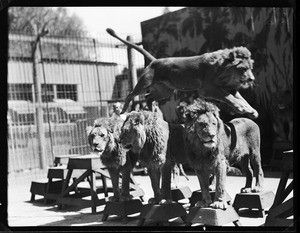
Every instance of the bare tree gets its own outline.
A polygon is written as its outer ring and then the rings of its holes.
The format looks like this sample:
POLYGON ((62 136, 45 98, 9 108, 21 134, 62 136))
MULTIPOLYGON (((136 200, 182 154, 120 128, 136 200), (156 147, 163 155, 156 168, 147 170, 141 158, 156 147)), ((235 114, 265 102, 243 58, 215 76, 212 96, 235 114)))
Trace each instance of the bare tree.
POLYGON ((9 10, 9 28, 10 32, 20 32, 33 34, 37 31, 41 31, 45 27, 53 34, 75 35, 79 36, 83 36, 85 33, 85 27, 82 20, 78 16, 74 14, 70 16, 66 8, 58 7, 10 7, 9 10))

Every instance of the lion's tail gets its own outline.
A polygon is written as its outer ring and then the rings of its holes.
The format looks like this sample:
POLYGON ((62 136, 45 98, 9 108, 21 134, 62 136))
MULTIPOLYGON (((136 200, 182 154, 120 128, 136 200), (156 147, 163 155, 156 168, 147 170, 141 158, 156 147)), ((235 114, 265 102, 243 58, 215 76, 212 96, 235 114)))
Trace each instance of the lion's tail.
POLYGON ((189 180, 189 179, 184 170, 182 164, 178 164, 178 166, 180 170, 180 171, 184 177, 188 180, 189 180))
POLYGON ((153 61, 157 59, 149 53, 149 52, 135 44, 128 41, 124 40, 117 35, 113 29, 107 28, 106 30, 109 34, 122 42, 127 45, 135 49, 142 54, 148 59, 151 61, 153 61))

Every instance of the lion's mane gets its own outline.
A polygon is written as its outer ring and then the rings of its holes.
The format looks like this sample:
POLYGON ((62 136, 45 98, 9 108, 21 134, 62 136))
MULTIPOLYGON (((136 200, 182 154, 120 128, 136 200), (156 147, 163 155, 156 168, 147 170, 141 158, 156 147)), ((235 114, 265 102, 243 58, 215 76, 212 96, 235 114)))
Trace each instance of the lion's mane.
POLYGON ((139 118, 142 114, 144 117, 144 128, 146 136, 146 140, 145 140, 143 148, 141 149, 139 157, 140 157, 141 161, 146 163, 149 165, 160 165, 164 163, 166 159, 166 152, 167 148, 166 143, 167 145, 169 130, 168 125, 156 112, 146 111, 142 111, 138 112, 132 111, 134 112, 129 113, 126 120, 127 121, 131 120, 133 123, 135 118, 139 118))
POLYGON ((247 82, 250 88, 254 86, 254 81, 250 82, 241 75, 231 75, 235 72, 232 71, 238 68, 253 69, 253 65, 254 61, 251 58, 251 53, 247 48, 243 47, 235 47, 231 49, 226 49, 220 50, 210 53, 204 54, 208 63, 213 66, 217 65, 218 69, 217 68, 216 73, 213 78, 215 84, 220 87, 227 91, 237 91, 240 87, 240 82, 247 82))
MULTIPOLYGON (((217 156, 220 156, 220 151, 224 151, 224 146, 223 148, 222 140, 224 140, 224 134, 228 134, 231 133, 224 129, 224 124, 219 115, 219 109, 216 105, 212 103, 199 98, 193 104, 189 105, 185 111, 187 116, 185 124, 186 130, 185 140, 185 144, 187 151, 189 151, 188 155, 188 159, 190 163, 194 166, 198 166, 199 165, 204 164, 203 161, 211 161, 212 168, 214 167, 216 160, 217 156), (197 133, 194 121, 199 115, 208 113, 208 112, 212 113, 217 120, 218 121, 217 126, 216 142, 215 142, 214 146, 208 146, 201 142, 197 133)), ((225 155, 222 152, 221 155, 225 155)))

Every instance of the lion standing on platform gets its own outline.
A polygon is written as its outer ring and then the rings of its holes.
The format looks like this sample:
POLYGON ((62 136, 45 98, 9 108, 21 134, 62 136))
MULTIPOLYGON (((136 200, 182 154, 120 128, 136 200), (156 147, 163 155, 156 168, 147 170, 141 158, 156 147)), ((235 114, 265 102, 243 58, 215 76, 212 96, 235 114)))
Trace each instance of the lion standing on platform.
POLYGON ((240 190, 245 193, 252 192, 261 192, 263 188, 263 182, 264 176, 261 163, 260 146, 260 131, 258 125, 250 119, 244 118, 237 118, 232 120, 228 123, 224 123, 219 116, 219 110, 217 106, 209 102, 199 99, 185 109, 186 119, 185 123, 186 131, 186 141, 187 157, 191 166, 193 167, 197 174, 202 192, 202 200, 197 202, 196 206, 202 207, 206 207, 210 206, 214 208, 222 209, 226 209, 227 205, 225 198, 226 172, 228 165, 235 164, 239 164, 243 172, 246 176, 246 182, 245 187, 240 190), (216 178, 216 192, 214 201, 212 202, 209 192, 209 178, 212 173, 216 178), (253 173, 256 179, 256 184, 252 190, 253 173))
POLYGON ((143 166, 147 167, 151 182, 152 187, 154 194, 154 198, 150 198, 148 202, 150 204, 168 204, 172 203, 171 192, 171 171, 175 164, 181 164, 187 162, 185 155, 184 136, 184 125, 168 124, 158 113, 149 111, 142 111, 138 112, 132 111, 127 115, 127 119, 124 123, 120 137, 120 140, 125 149, 133 151, 138 157, 143 166), (160 185, 160 179, 162 179, 161 186, 160 185))
POLYGON ((128 152, 120 145, 119 140, 122 124, 123 126, 124 120, 119 116, 115 116, 113 117, 105 118, 101 118, 95 121, 93 126, 88 126, 86 130, 87 130, 88 140, 90 146, 93 153, 97 153, 100 157, 101 162, 106 166, 109 172, 112 181, 113 189, 114 196, 109 197, 109 201, 122 201, 131 200, 130 192, 129 188, 130 180, 130 176, 131 172, 137 161, 137 156, 133 152, 129 151, 128 152), (119 180, 120 172, 122 175, 122 187, 121 192, 119 186, 119 180))

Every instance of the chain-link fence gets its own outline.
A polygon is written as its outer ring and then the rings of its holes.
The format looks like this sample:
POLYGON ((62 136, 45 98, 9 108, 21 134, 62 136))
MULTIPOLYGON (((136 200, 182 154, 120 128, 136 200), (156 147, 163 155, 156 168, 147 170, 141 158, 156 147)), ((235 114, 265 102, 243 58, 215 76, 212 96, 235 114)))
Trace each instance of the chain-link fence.
MULTIPOLYGON (((96 118, 109 116, 111 111, 111 105, 115 102, 124 100, 125 96, 132 90, 132 83, 128 66, 128 48, 105 33, 98 38, 54 36, 47 35, 42 37, 35 35, 27 35, 16 33, 9 33, 8 83, 8 112, 7 116, 8 126, 8 173, 21 172, 25 170, 45 168, 53 163, 54 156, 64 154, 88 154, 89 150, 87 143, 86 126, 91 125, 96 118)), ((141 54, 134 52, 133 61, 133 69, 138 72, 144 67, 144 59, 141 54)), ((133 42, 139 43, 142 39, 132 35, 133 42)), ((121 37, 126 38, 126 34, 121 37)))

